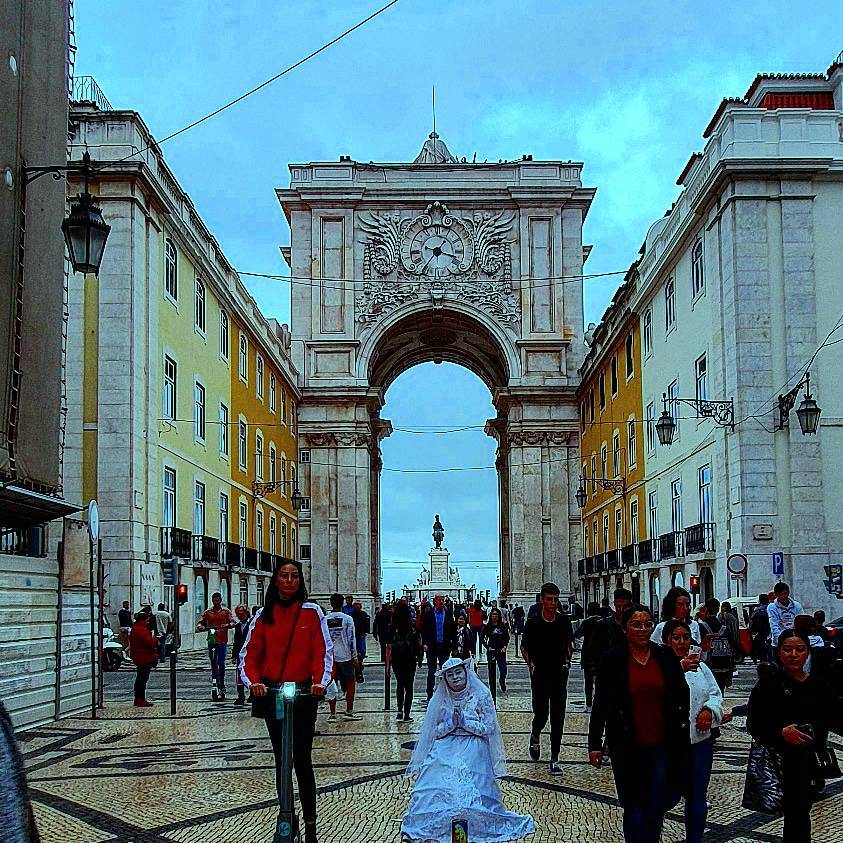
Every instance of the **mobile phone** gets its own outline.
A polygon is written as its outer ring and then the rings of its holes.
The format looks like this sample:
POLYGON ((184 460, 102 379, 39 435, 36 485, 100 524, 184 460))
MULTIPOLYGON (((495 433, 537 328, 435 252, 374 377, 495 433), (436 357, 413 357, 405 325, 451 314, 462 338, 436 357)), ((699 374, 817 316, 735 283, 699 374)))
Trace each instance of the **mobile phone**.
POLYGON ((796 728, 801 732, 809 736, 813 741, 815 738, 815 734, 813 726, 809 723, 810 724, 797 724, 796 728))
POLYGON ((689 655, 701 655, 703 649, 699 646, 691 644, 689 651, 689 655))

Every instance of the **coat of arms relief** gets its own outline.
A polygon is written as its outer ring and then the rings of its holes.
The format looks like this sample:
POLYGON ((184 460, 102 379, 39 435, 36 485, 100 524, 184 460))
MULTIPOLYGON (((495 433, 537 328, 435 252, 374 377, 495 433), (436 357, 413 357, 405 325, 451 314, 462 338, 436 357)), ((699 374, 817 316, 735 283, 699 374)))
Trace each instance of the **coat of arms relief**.
POLYGON ((364 333, 386 315, 407 302, 419 300, 471 302, 491 315, 505 328, 517 333, 520 320, 520 302, 512 288, 511 243, 515 213, 503 211, 497 213, 478 211, 458 215, 439 202, 432 202, 421 215, 409 216, 400 212, 362 215, 358 223, 363 234, 363 288, 356 301, 356 318, 360 333, 364 333))

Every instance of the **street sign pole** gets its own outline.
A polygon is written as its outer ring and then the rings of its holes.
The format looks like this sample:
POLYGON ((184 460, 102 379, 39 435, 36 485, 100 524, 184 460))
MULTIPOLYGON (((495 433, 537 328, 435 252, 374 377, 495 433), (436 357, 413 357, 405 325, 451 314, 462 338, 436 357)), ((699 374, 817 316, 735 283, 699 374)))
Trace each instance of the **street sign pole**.
POLYGON ((780 581, 784 574, 784 556, 783 552, 773 552, 771 559, 771 574, 780 581))
POLYGON ((171 576, 173 587, 173 638, 170 656, 169 672, 170 676, 170 715, 175 717, 176 711, 177 667, 177 652, 179 644, 180 628, 180 613, 181 607, 177 598, 175 586, 178 581, 178 565, 177 558, 173 557, 171 561, 171 576))

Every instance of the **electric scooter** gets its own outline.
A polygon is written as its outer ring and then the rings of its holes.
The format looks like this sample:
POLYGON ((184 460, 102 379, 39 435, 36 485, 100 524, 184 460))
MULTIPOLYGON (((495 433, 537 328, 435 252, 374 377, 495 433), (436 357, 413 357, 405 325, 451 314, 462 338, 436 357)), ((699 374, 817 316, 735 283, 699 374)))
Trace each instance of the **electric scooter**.
POLYGON ((302 839, 293 802, 292 779, 292 748, 294 721, 293 710, 296 697, 310 695, 307 691, 300 690, 295 682, 286 682, 280 685, 268 686, 268 690, 275 691, 276 719, 283 721, 282 740, 282 767, 286 774, 282 777, 281 790, 279 797, 279 813, 276 824, 276 828, 272 843, 301 843, 302 839))

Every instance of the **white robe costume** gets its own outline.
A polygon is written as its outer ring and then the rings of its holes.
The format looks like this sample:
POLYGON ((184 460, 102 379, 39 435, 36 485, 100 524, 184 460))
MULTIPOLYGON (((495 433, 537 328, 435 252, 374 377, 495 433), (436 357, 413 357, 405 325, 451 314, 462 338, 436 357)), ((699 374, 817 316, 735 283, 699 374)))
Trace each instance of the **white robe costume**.
POLYGON ((406 775, 417 775, 409 807, 402 821, 402 839, 418 843, 451 843, 452 820, 467 820, 470 843, 502 843, 518 840, 534 831, 533 818, 508 811, 503 806, 497 779, 506 775, 506 763, 497 715, 489 690, 471 668, 471 661, 452 658, 447 661, 437 676, 436 689, 429 705, 406 775))

